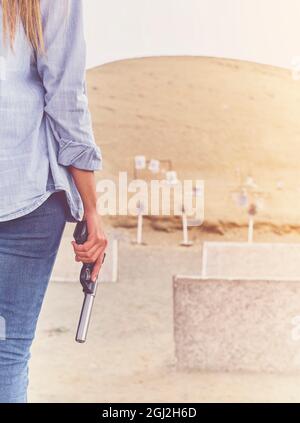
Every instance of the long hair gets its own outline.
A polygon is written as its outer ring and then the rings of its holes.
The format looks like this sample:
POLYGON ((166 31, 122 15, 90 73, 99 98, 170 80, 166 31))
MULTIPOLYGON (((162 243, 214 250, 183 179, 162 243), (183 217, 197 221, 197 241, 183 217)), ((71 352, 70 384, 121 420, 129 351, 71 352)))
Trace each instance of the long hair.
POLYGON ((29 41, 36 52, 40 53, 44 53, 44 44, 41 13, 40 4, 40 0, 0 0, 2 5, 3 23, 3 35, 5 42, 8 38, 12 49, 14 42, 19 21, 21 20, 26 35, 29 41))

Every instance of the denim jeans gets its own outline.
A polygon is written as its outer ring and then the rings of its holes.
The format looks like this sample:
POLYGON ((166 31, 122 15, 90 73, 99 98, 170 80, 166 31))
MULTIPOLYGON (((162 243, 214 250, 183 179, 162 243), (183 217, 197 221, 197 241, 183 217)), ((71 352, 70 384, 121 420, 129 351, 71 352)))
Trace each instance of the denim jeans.
POLYGON ((28 370, 28 363, 30 356, 30 348, 34 338, 37 321, 61 239, 65 225, 68 208, 64 191, 60 191, 51 194, 46 201, 35 210, 24 216, 8 221, 0 223, 0 309, 1 323, 5 322, 5 339, 0 337, 0 403, 18 403, 27 402, 28 370))

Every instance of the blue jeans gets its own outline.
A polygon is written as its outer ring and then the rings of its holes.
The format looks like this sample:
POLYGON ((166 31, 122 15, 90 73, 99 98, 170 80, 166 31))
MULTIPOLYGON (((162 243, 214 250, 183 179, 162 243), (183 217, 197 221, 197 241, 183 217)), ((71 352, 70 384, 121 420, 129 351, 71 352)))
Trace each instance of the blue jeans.
POLYGON ((5 322, 6 328, 5 340, 0 336, 0 403, 16 403, 27 402, 28 370, 28 363, 30 356, 30 349, 35 333, 36 326, 42 303, 50 277, 65 225, 68 211, 68 207, 64 191, 52 193, 45 202, 31 213, 16 219, 5 222, 0 222, 0 309, 1 323, 5 322))

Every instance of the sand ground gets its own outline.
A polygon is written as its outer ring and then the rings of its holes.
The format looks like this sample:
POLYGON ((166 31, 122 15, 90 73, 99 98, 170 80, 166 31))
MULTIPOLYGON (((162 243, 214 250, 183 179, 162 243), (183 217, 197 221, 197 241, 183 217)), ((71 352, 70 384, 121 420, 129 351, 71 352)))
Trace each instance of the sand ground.
POLYGON ((47 294, 38 328, 36 341, 32 350, 30 400, 36 402, 144 402, 151 401, 166 402, 187 401, 207 402, 300 402, 300 376, 261 374, 221 374, 177 371, 174 353, 173 328, 172 275, 177 273, 190 275, 199 273, 201 268, 201 242, 197 241, 193 247, 185 248, 178 246, 181 233, 161 234, 145 233, 145 240, 149 243, 143 247, 130 244, 134 236, 134 231, 119 230, 120 241, 119 282, 114 284, 103 283, 100 287, 96 301, 87 344, 75 344, 74 337, 82 299, 79 284, 51 282, 47 294))
POLYGON ((179 179, 202 179, 205 183, 205 219, 210 228, 223 233, 247 221, 246 213, 237 206, 233 198, 233 191, 251 175, 257 184, 262 205, 257 218, 263 228, 287 234, 293 231, 300 231, 299 219, 300 211, 299 161, 300 147, 299 137, 300 131, 299 109, 300 103, 300 81, 293 80, 291 71, 259 64, 226 59, 199 57, 151 57, 118 61, 90 70, 88 74, 89 100, 96 137, 103 154, 103 171, 96 176, 117 180, 119 171, 127 171, 129 182, 133 177, 133 160, 135 155, 143 154, 148 159, 170 159, 179 179))

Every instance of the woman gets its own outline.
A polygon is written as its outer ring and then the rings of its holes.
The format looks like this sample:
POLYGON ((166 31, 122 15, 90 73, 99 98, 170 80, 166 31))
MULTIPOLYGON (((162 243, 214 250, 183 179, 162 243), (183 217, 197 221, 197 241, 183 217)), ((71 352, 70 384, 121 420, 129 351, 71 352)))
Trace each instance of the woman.
POLYGON ((107 241, 96 211, 96 196, 94 171, 101 168, 101 153, 94 140, 86 94, 85 71, 85 43, 83 33, 82 0, 0 0, 0 65, 0 272, 0 310, 1 322, 6 324, 5 339, 0 340, 0 402, 27 402, 28 360, 39 313, 66 221, 74 223, 84 218, 87 222, 89 237, 84 245, 73 244, 75 260, 86 263, 95 262, 92 278, 95 281, 101 265, 107 241))

